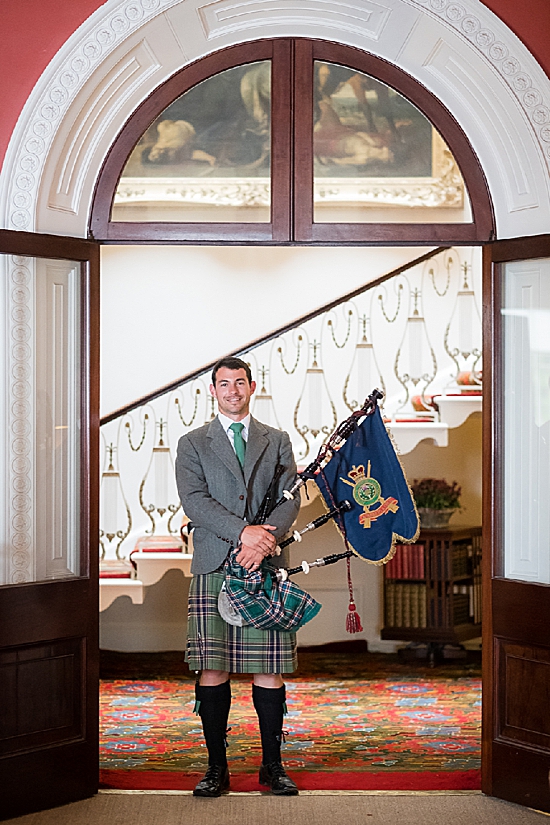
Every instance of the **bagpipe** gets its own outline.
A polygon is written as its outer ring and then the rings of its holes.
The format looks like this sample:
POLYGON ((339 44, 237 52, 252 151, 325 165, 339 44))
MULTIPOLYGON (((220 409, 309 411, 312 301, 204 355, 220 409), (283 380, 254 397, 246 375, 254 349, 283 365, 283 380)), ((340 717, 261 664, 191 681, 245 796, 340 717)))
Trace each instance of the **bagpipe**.
POLYGON ((298 629, 317 615, 322 605, 288 578, 299 572, 307 574, 311 568, 329 565, 345 559, 347 563, 348 586, 350 599, 346 627, 351 634, 362 630, 353 595, 350 560, 354 556, 378 565, 386 563, 393 556, 395 544, 415 542, 419 532, 419 519, 414 500, 393 444, 383 422, 378 405, 384 394, 375 389, 360 408, 343 421, 321 447, 316 458, 297 477, 295 483, 277 499, 277 492, 283 467, 277 467, 272 481, 252 524, 264 524, 272 512, 286 501, 294 498, 308 481, 314 480, 328 509, 326 513, 311 522, 278 545, 277 553, 291 544, 302 540, 302 536, 333 520, 343 539, 346 551, 326 556, 290 569, 275 567, 271 560, 264 560, 258 571, 248 571, 237 562, 238 548, 231 550, 225 566, 225 577, 218 603, 220 613, 227 622, 236 625, 250 624, 259 628, 289 631, 298 629))

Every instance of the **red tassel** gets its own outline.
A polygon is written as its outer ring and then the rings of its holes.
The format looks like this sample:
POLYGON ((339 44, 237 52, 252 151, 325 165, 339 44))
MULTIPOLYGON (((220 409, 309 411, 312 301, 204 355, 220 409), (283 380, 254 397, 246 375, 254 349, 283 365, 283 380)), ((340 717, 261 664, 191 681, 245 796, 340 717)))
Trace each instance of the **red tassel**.
POLYGON ((347 561, 347 571, 348 587, 350 598, 348 609, 348 614, 346 618, 346 631, 351 634, 361 632, 363 631, 361 620, 354 601, 351 574, 351 568, 350 559, 348 556, 347 561))
MULTIPOLYGON (((346 618, 346 631, 351 634, 358 633, 363 631, 361 620, 354 601, 352 580, 351 575, 351 570, 350 557, 346 558, 347 568, 347 580, 350 599, 348 609, 348 614, 346 618)), ((344 522, 342 518, 338 517, 337 521, 342 532, 346 549, 350 550, 346 535, 344 522)), ((322 469, 319 470, 322 475, 331 498, 334 508, 336 505, 329 486, 323 473, 322 469)))
POLYGON ((355 603, 352 601, 350 601, 348 610, 349 610, 348 614, 346 618, 346 631, 351 634, 356 633, 364 631, 363 630, 360 617, 357 611, 355 603))

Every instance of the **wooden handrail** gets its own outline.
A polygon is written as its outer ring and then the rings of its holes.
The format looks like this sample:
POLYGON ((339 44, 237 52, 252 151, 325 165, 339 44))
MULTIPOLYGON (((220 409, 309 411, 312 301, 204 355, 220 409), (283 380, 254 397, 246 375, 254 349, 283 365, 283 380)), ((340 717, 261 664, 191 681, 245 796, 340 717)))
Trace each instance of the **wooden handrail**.
MULTIPOLYGON (((337 306, 350 300, 368 290, 376 287, 395 276, 399 275, 447 250, 449 247, 438 247, 425 254, 334 300, 329 302, 273 331, 248 343, 244 346, 227 354, 229 356, 241 356, 261 345, 295 328, 325 312, 337 306)), ((218 359, 216 359, 155 390, 116 410, 101 418, 100 423, 104 425, 152 401, 190 381, 212 370, 218 359)))

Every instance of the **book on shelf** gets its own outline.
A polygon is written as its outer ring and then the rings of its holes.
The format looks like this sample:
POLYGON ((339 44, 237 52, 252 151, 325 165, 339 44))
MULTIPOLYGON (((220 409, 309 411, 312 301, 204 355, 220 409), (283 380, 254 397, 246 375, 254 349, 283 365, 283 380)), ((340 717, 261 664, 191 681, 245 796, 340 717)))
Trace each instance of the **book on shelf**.
POLYGON ((423 579, 425 575, 424 550, 424 544, 396 544, 394 556, 390 560, 384 567, 384 574, 386 579, 409 579, 416 580, 423 579))
POLYGON ((148 536, 139 538, 136 543, 133 553, 138 552, 156 553, 161 552, 176 552, 180 553, 188 551, 183 539, 178 536, 172 535, 164 535, 160 536, 148 536))
POLYGON ((411 586, 404 585, 401 589, 402 593, 402 627, 411 627, 411 586))
POLYGON ((467 624, 470 620, 470 599, 468 593, 460 593, 454 595, 453 602, 453 624, 456 625, 467 624))
POLYGON ((466 543, 465 542, 454 544, 452 552, 452 574, 454 578, 465 577, 471 575, 471 562, 473 551, 472 543, 466 543))
POLYGON ((419 601, 420 595, 418 591, 421 585, 412 585, 414 591, 411 597, 410 604, 410 612, 411 626, 416 628, 420 627, 420 608, 419 601))
POLYGON ((429 536, 415 544, 396 544, 394 555, 384 568, 385 624, 387 628, 392 628, 394 637, 398 638, 397 631, 401 628, 408 631, 404 638, 413 638, 415 629, 444 629, 448 631, 459 625, 479 625, 481 621, 481 537, 479 528, 474 528, 471 532, 465 530, 449 531, 448 536, 435 538, 429 536))
POLYGON ((385 591, 385 622, 388 627, 421 628, 426 628, 426 584, 412 584, 400 582, 388 582, 385 591))
POLYGON ((427 628, 427 600, 426 585, 419 585, 419 589, 421 593, 419 597, 419 627, 423 628, 427 628))
POLYGON ((99 570, 99 575, 100 579, 109 579, 132 578, 133 569, 130 563, 124 559, 104 559, 100 561, 99 570))

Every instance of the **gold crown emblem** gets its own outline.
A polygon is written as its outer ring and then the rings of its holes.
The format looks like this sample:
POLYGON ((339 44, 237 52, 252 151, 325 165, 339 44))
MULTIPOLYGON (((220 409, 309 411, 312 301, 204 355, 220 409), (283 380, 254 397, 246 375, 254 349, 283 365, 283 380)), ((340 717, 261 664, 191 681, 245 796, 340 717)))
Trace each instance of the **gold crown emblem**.
POLYGON ((352 469, 348 472, 348 476, 356 483, 365 478, 366 478, 364 465, 358 465, 360 466, 353 465, 352 469))

